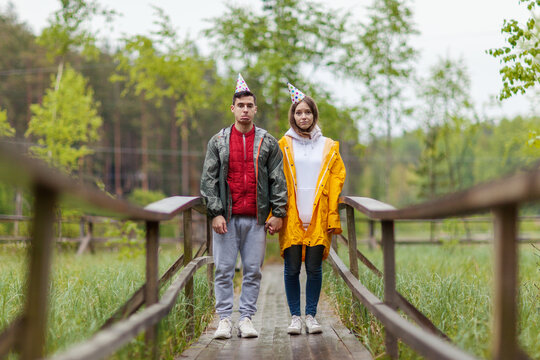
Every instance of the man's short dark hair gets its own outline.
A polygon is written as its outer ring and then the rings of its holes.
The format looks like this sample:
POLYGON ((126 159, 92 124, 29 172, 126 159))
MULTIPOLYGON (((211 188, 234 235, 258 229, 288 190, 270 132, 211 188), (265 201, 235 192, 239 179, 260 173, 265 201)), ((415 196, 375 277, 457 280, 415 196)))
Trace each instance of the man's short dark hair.
POLYGON ((247 96, 252 96, 254 100, 255 106, 256 104, 256 97, 252 92, 248 90, 243 90, 245 91, 242 91, 234 93, 232 100, 232 105, 236 105, 235 104, 236 99, 241 98, 247 96))

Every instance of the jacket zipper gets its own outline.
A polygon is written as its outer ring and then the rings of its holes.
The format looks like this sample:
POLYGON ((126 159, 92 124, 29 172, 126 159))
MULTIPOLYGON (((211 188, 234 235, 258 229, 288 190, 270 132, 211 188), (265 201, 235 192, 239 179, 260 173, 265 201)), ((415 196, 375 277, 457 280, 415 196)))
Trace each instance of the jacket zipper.
POLYGON ((243 205, 243 209, 245 210, 247 206, 247 199, 246 201, 247 195, 247 171, 246 164, 247 154, 246 143, 245 134, 242 134, 243 141, 244 157, 243 167, 244 171, 243 170, 244 176, 244 188, 243 205))

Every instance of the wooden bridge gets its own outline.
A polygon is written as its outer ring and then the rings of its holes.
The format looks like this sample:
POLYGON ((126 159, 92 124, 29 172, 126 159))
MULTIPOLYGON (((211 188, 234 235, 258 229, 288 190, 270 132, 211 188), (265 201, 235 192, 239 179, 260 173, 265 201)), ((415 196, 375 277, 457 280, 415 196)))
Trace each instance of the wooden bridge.
MULTIPOLYGON (((109 197, 103 193, 85 186, 50 169, 41 162, 26 158, 2 145, 0 149, 0 176, 6 181, 31 188, 34 196, 34 209, 28 278, 23 312, 0 335, 0 358, 13 351, 20 353, 20 359, 43 359, 44 349, 55 215, 55 208, 61 199, 75 205, 85 204, 107 215, 144 222, 146 226, 146 283, 105 324, 92 338, 61 353, 52 355, 51 359, 98 359, 107 357, 144 331, 150 356, 157 359, 159 351, 156 341, 157 323, 170 312, 179 293, 183 291, 188 301, 186 308, 189 318, 193 320, 193 274, 202 266, 207 266, 207 282, 213 282, 213 269, 210 220, 206 224, 206 240, 193 257, 192 240, 192 211, 206 212, 200 197, 172 197, 153 203, 143 209, 109 197), (160 278, 158 271, 159 224, 182 214, 184 234, 184 253, 160 278), (172 283, 160 299, 159 286, 172 279, 172 283)), ((343 196, 340 200, 346 213, 347 237, 334 238, 334 247, 338 240, 347 244, 349 250, 350 270, 332 249, 328 260, 350 288, 352 296, 360 302, 384 325, 386 352, 391 358, 398 358, 397 342, 402 341, 427 359, 471 359, 475 357, 458 348, 418 310, 397 292, 395 284, 395 244, 394 221, 405 219, 439 219, 481 212, 492 211, 494 216, 495 273, 492 321, 493 325, 492 352, 494 359, 529 359, 517 345, 517 215, 520 204, 540 199, 540 171, 515 176, 480 186, 430 202, 403 209, 397 209, 373 199, 343 196), (381 223, 384 267, 381 271, 357 250, 355 224, 355 210, 381 223), (376 274, 384 279, 384 300, 379 299, 358 281, 358 260, 376 274), (399 314, 398 308, 415 321, 416 326, 399 314)), ((325 332, 318 335, 287 336, 285 329, 288 321, 279 268, 266 267, 258 312, 254 320, 260 331, 259 339, 211 340, 211 327, 197 343, 178 357, 204 359, 227 358, 275 358, 279 359, 302 358, 344 358, 367 359, 371 357, 357 340, 344 328, 323 299, 320 318, 325 332)))

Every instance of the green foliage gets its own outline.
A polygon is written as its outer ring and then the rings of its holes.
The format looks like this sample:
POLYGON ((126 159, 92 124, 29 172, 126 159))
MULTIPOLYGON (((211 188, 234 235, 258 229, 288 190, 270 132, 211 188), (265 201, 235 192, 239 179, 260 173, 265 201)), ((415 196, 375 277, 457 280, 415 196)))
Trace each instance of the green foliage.
POLYGON ((7 114, 5 110, 0 110, 0 137, 13 137, 15 134, 15 129, 12 128, 7 119, 7 114))
POLYGON ((431 68, 426 78, 421 78, 418 83, 418 92, 423 104, 419 107, 418 116, 422 119, 425 130, 420 137, 424 146, 416 171, 418 178, 420 199, 431 199, 439 195, 468 187, 474 183, 474 179, 471 175, 474 162, 474 142, 478 135, 478 126, 471 122, 472 115, 472 106, 469 93, 470 81, 466 68, 462 60, 440 59, 438 63, 431 68))
MULTIPOLYGON (((102 119, 98 114, 98 105, 93 98, 93 90, 87 87, 87 80, 80 74, 68 66, 61 80, 59 89, 55 91, 52 87, 47 90, 42 104, 35 104, 30 107, 33 115, 29 124, 26 136, 37 138, 38 146, 31 147, 31 151, 37 156, 55 165, 67 170, 72 171, 77 168, 79 160, 93 152, 86 145, 99 140, 98 131, 102 123, 102 119)), ((53 85, 56 80, 52 79, 53 85)))
POLYGON ((528 88, 540 85, 540 19, 535 12, 536 7, 540 7, 540 0, 519 0, 519 4, 525 4, 530 13, 531 17, 527 20, 526 24, 520 24, 515 20, 505 20, 501 32, 506 35, 506 42, 509 44, 500 48, 487 50, 487 53, 499 59, 502 64, 505 64, 499 72, 502 75, 503 87, 498 97, 502 100, 508 98, 517 93, 525 94, 528 88))
POLYGON ((167 196, 163 192, 158 190, 154 191, 149 191, 137 188, 133 190, 133 191, 128 197, 129 201, 135 204, 139 205, 143 207, 157 201, 165 198, 167 196))
POLYGON ((61 4, 61 8, 55 12, 49 22, 49 26, 43 30, 41 34, 37 39, 38 44, 46 48, 48 57, 52 60, 59 58, 64 58, 68 53, 76 51, 90 58, 96 58, 100 51, 96 45, 98 30, 87 27, 91 21, 97 17, 103 17, 106 23, 110 23, 116 14, 116 13, 101 6, 97 0, 60 0, 61 4))
MULTIPOLYGON (((342 48, 341 38, 345 33, 346 16, 337 11, 327 9, 323 4, 312 1, 274 0, 264 0, 259 3, 264 6, 262 13, 257 14, 254 10, 240 5, 228 4, 226 13, 219 17, 212 19, 212 27, 206 30, 206 35, 212 39, 216 50, 216 56, 224 58, 232 68, 241 69, 251 89, 258 97, 259 112, 257 116, 258 123, 275 133, 287 128, 287 110, 290 104, 286 83, 289 81, 310 95, 315 94, 306 90, 315 85, 301 75, 301 68, 308 67, 317 69, 321 66, 332 66, 338 59, 338 54, 342 48)), ((351 128, 354 124, 342 124, 351 128)), ((317 102, 323 100, 315 97, 317 102)), ((332 121, 341 121, 339 118, 332 121)), ((325 99, 330 102, 330 98, 325 99)))

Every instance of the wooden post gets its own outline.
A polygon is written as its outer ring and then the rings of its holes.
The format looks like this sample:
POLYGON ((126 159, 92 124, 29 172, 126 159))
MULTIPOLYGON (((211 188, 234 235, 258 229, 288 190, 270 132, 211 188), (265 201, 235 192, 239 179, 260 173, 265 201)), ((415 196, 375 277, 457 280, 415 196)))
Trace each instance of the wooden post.
MULTIPOLYGON (((394 221, 381 221, 382 229, 383 260, 384 262, 384 291, 385 303, 393 309, 397 309, 396 279, 395 268, 395 255, 394 248, 395 244, 394 231, 394 221)), ((397 337, 392 334, 385 328, 385 345, 387 354, 393 359, 398 359, 398 348, 397 337)))
MULTIPOLYGON (((146 308, 158 302, 159 292, 158 248, 159 246, 159 222, 151 221, 146 221, 146 273, 145 296, 145 300, 146 308)), ((158 359, 157 346, 157 324, 154 326, 149 328, 146 332, 146 342, 150 358, 154 359, 158 359)))
POLYGON ((349 263, 349 267, 352 274, 358 279, 358 272, 357 249, 357 244, 355 224, 354 208, 348 205, 346 207, 347 227, 348 231, 349 263))
POLYGON ((377 247, 377 243, 375 237, 375 221, 373 220, 369 220, 368 225, 369 228, 368 247, 373 250, 374 249, 377 247))
POLYGON ((46 328, 50 267, 51 269, 51 258, 54 240, 54 224, 56 212, 57 196, 56 192, 44 186, 37 184, 34 189, 34 215, 30 253, 29 273, 27 282, 28 286, 24 314, 25 319, 20 341, 21 355, 20 359, 25 360, 42 358, 44 354, 44 347, 47 332, 46 328))
MULTIPOLYGON (((206 234, 207 256, 213 256, 213 239, 212 220, 207 214, 206 221, 206 234)), ((214 268, 213 263, 207 265, 207 280, 209 288, 209 296, 213 297, 214 275, 214 268)))
MULTIPOLYGON (((192 213, 191 208, 183 212, 184 252, 184 266, 190 263, 193 257, 192 248, 192 213)), ((193 277, 187 283, 184 290, 186 299, 187 306, 188 326, 187 325, 188 334, 192 336, 194 335, 194 305, 193 282, 193 277)))
POLYGON ((494 210, 494 244, 495 248, 494 271, 495 278, 494 289, 493 324, 493 359, 497 360, 518 358, 517 334, 516 330, 517 310, 517 211, 516 205, 508 205, 494 210))

